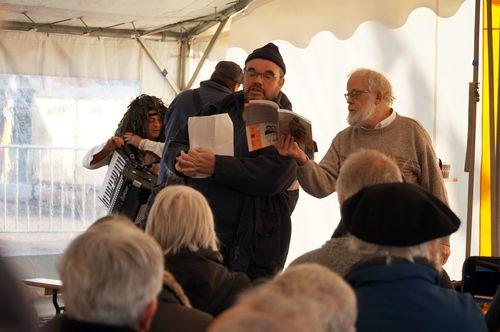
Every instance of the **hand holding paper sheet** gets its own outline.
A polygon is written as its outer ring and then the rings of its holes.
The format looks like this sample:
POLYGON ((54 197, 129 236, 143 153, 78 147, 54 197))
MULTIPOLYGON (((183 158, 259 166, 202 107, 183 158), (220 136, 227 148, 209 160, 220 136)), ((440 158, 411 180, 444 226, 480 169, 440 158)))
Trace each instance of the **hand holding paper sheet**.
MULTIPOLYGON (((193 117, 188 118, 188 130, 190 145, 190 149, 194 149, 199 147, 211 149, 216 155, 234 156, 233 131, 233 125, 232 121, 227 113, 209 116, 193 117)), ((207 177, 207 174, 197 174, 195 178, 207 177)))

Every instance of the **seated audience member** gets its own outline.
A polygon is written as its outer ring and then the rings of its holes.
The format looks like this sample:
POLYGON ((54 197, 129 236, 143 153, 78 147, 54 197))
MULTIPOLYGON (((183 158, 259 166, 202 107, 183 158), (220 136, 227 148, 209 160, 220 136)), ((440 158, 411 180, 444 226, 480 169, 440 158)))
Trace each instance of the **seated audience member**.
POLYGON ((165 255, 164 260, 166 268, 170 271, 182 286, 194 308, 216 315, 232 305, 238 293, 250 286, 250 281, 243 273, 231 272, 222 264, 222 258, 217 247, 217 238, 215 233, 213 215, 206 199, 201 193, 187 186, 167 186, 157 195, 148 217, 146 232, 154 237, 160 245, 165 255))
POLYGON ((107 217, 92 226, 84 233, 71 242, 64 254, 60 264, 60 273, 64 288, 63 296, 66 309, 64 315, 59 315, 42 328, 42 331, 148 331, 157 307, 157 297, 161 290, 164 271, 163 269, 161 249, 156 242, 133 225, 131 221, 122 217, 107 217))
POLYGON ((192 308, 191 304, 180 285, 170 272, 165 271, 163 289, 158 298, 158 309, 154 318, 151 324, 150 332, 160 332, 164 331, 175 332, 192 332, 205 331, 213 320, 212 316, 197 309, 192 308))
POLYGON ((438 286, 438 272, 441 268, 440 247, 440 238, 451 235, 459 228, 460 220, 442 201, 418 186, 406 183, 379 184, 365 188, 345 201, 341 208, 342 218, 351 237, 351 250, 363 253, 368 256, 354 266, 345 278, 356 291, 359 313, 356 326, 358 332, 371 331, 431 331, 478 332, 487 331, 484 317, 470 295, 463 294, 438 286))
POLYGON ((140 164, 151 166, 154 173, 159 173, 159 162, 163 153, 164 143, 164 133, 162 119, 167 108, 159 98, 143 94, 136 98, 130 103, 117 128, 114 135, 105 142, 95 147, 88 151, 83 160, 83 167, 90 169, 96 169, 109 164, 115 149, 122 148, 127 143, 135 158, 140 164))
POLYGON ((318 304, 315 310, 321 324, 325 329, 325 331, 333 331, 346 332, 355 331, 354 325, 356 320, 357 312, 356 300, 355 295, 351 287, 336 273, 318 264, 303 264, 298 266, 290 267, 281 274, 274 278, 270 283, 271 288, 288 297, 292 302, 297 297, 305 297, 314 301, 318 304))
POLYGON ((486 315, 486 320, 488 328, 490 332, 500 332, 500 284, 497 289, 496 293, 489 309, 486 315))
MULTIPOLYGON (((362 149, 349 155, 341 167, 336 184, 338 199, 340 205, 348 198, 353 195, 366 186, 383 183, 402 182, 402 176, 398 166, 392 159, 380 152, 370 149, 362 149)), ((343 276, 348 272, 352 265, 359 261, 363 257, 360 253, 349 252, 348 247, 348 240, 346 228, 341 220, 335 232, 334 237, 326 242, 321 248, 311 251, 299 257, 291 263, 291 266, 306 263, 317 263, 327 267, 343 276)))
MULTIPOLYGON (((357 312, 355 295, 352 289, 340 276, 326 268, 317 264, 304 264, 287 269, 283 274, 277 276, 273 279, 250 290, 242 295, 235 306, 220 316, 211 327, 210 331, 230 331, 229 327, 221 328, 225 326, 234 327, 247 317, 251 313, 262 313, 270 322, 275 322, 277 327, 273 331, 327 331, 348 332, 355 331, 354 326, 357 312)), ((253 326, 257 327, 260 322, 254 322, 253 326)), ((232 331, 239 331, 235 327, 232 331)), ((252 324, 251 320, 248 324, 252 324)))
MULTIPOLYGON (((184 291, 173 275, 169 272, 165 271, 163 277, 163 288, 158 297, 158 305, 156 313, 151 323, 149 332, 161 332, 167 330, 170 332, 191 332, 204 331, 210 324, 213 320, 212 316, 199 310, 192 308, 191 304, 184 291)), ((130 219, 114 215, 101 218, 92 225, 90 229, 99 224, 99 232, 111 232, 121 223, 123 227, 134 227, 130 219)), ((153 242, 155 240, 150 238, 153 242)))
POLYGON ((20 283, 11 272, 8 266, 4 260, 0 258, 0 292, 2 299, 0 302, 0 331, 5 332, 33 332, 37 331, 36 317, 36 313, 33 307, 26 298, 18 284, 20 283))
POLYGON ((273 292, 261 292, 258 287, 255 294, 250 289, 249 298, 246 293, 243 295, 244 303, 239 303, 222 313, 207 330, 209 332, 254 332, 258 331, 273 332, 287 332, 291 331, 312 332, 317 332, 326 331, 321 324, 314 311, 318 303, 304 297, 297 298, 292 301, 286 296, 273 292))
POLYGON ((289 268, 284 273, 261 285, 244 293, 239 299, 236 305, 219 316, 208 331, 214 332, 237 331, 322 331, 353 332, 356 319, 356 299, 352 289, 340 276, 326 268, 317 264, 304 264, 289 268))

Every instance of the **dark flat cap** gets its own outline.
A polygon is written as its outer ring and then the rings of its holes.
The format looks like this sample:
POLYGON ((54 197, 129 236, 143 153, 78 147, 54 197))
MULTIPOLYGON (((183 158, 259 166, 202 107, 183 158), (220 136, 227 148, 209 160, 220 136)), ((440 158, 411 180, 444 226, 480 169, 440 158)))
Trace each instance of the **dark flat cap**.
POLYGON ((236 83, 242 84, 243 80, 243 73, 241 67, 237 64, 231 61, 221 61, 217 63, 217 64, 213 73, 211 77, 213 79, 228 79, 236 83))
POLYGON ((246 59, 245 64, 251 60, 256 58, 268 60, 273 62, 281 68, 284 75, 286 72, 286 67, 278 47, 274 43, 269 43, 264 46, 260 48, 254 50, 246 59))
POLYGON ((387 246, 413 246, 449 235, 455 232, 460 226, 460 221, 453 211, 437 198, 420 187, 416 185, 404 183, 391 183, 366 187, 345 201, 341 208, 342 219, 345 223, 347 230, 356 237, 367 242, 387 246))

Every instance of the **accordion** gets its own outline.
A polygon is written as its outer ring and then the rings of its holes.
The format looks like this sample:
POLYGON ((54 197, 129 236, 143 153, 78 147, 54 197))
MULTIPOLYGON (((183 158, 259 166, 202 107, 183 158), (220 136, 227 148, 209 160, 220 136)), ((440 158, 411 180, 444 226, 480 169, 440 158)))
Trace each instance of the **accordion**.
POLYGON ((108 214, 117 214, 126 216, 136 223, 144 219, 146 212, 148 198, 157 182, 157 176, 137 163, 121 150, 115 150, 108 167, 101 191, 98 197, 108 210, 108 214))

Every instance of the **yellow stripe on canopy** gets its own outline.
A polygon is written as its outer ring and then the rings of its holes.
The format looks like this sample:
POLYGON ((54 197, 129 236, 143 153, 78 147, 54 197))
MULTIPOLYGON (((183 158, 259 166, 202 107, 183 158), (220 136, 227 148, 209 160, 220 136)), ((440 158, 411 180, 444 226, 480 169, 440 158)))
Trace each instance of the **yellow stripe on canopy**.
POLYGON ((493 72, 494 78, 492 83, 489 80, 488 46, 489 48, 488 37, 487 1, 483 0, 483 51, 482 108, 482 144, 480 206, 480 255, 487 256, 491 256, 492 248, 492 237, 491 192, 490 151, 490 120, 496 125, 497 109, 498 101, 497 99, 499 78, 498 73, 500 45, 499 40, 500 16, 500 0, 492 0, 492 20, 493 72), (490 100, 492 97, 494 101, 494 118, 490 119, 490 100), (490 95, 490 84, 493 84, 493 95, 490 95))

